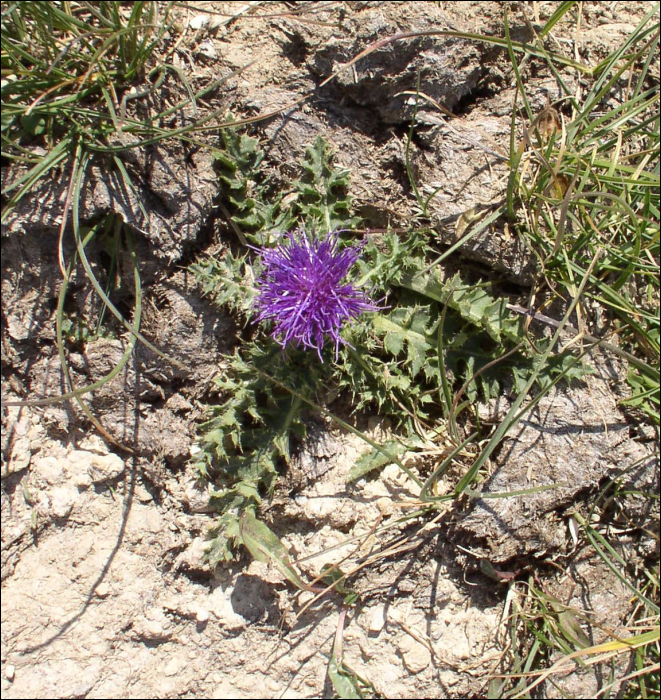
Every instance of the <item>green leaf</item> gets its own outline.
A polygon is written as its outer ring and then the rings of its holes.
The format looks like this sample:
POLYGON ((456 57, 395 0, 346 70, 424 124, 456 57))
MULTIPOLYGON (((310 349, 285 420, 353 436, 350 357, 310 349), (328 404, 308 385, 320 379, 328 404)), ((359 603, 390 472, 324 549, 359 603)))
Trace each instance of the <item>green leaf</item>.
POLYGON ((302 165, 303 172, 300 181, 295 183, 298 196, 295 203, 294 211, 298 221, 309 229, 322 234, 341 228, 351 228, 359 223, 359 219, 350 217, 351 200, 348 194, 349 180, 349 171, 343 168, 337 168, 333 165, 331 152, 326 140, 320 134, 313 144, 306 149, 305 159, 302 165))
POLYGON ((33 136, 42 135, 46 130, 46 121, 45 117, 37 113, 33 113, 29 115, 23 115, 21 118, 21 125, 25 130, 28 133, 33 136))
POLYGON ((434 348, 434 344, 428 333, 431 322, 429 309, 399 307, 387 316, 379 314, 374 317, 373 322, 374 331, 379 335, 384 335, 384 347, 396 357, 405 346, 407 351, 407 362, 410 366, 410 377, 415 377, 426 362, 426 353, 434 348))
POLYGON ((358 678, 353 674, 347 673, 342 664, 338 662, 337 658, 334 654, 330 660, 328 670, 328 676, 338 697, 347 700, 356 700, 362 697, 359 687, 358 678))
MULTIPOLYGON (((228 562, 234 560, 234 547, 241 542, 238 519, 229 509, 231 506, 227 505, 228 511, 219 517, 209 534, 210 538, 206 556, 212 568, 222 562, 228 562)), ((228 492, 227 494, 220 494, 223 500, 228 504, 235 504, 242 501, 240 499, 236 499, 232 493, 228 492)))
POLYGON ((289 561, 285 548, 275 534, 263 523, 255 518, 251 512, 245 511, 238 522, 242 541, 256 560, 273 564, 283 576, 301 590, 309 590, 309 586, 303 581, 289 561))
POLYGON ((394 441, 390 441, 383 444, 382 448, 393 455, 392 459, 375 448, 370 449, 359 457, 351 469, 346 482, 350 483, 355 482, 373 470, 381 468, 393 462, 404 453, 406 448, 399 442, 394 441))
POLYGON ((635 367, 630 367, 627 376, 627 381, 632 389, 632 396, 620 401, 620 404, 632 406, 644 411, 656 424, 659 424, 660 387, 658 379, 658 374, 656 379, 640 372, 635 367))
POLYGON ((353 606, 359 598, 359 594, 346 586, 345 583, 346 578, 344 572, 338 567, 331 564, 324 564, 322 568, 322 576, 321 581, 327 586, 332 586, 336 592, 344 596, 344 605, 348 607, 353 606))
POLYGON ((590 641, 580 625, 575 615, 569 610, 564 610, 558 614, 558 619, 560 630, 567 640, 575 646, 579 648, 586 648, 590 646, 590 641))
POLYGON ((486 331, 493 340, 501 344, 505 338, 515 344, 522 339, 521 319, 507 308, 508 299, 493 297, 484 286, 465 285, 459 273, 446 283, 442 283, 430 275, 424 276, 408 273, 402 276, 401 286, 447 306, 459 313, 463 319, 486 331))

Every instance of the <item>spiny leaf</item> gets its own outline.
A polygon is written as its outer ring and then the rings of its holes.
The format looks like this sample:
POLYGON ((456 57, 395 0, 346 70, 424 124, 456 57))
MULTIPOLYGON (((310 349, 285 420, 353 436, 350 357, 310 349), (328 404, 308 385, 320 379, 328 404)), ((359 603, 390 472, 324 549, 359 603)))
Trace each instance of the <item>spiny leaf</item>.
POLYGON ((233 220, 255 246, 270 243, 273 234, 287 230, 294 225, 290 213, 281 207, 282 198, 271 191, 270 183, 263 177, 262 166, 264 156, 257 139, 241 134, 236 129, 229 128, 221 130, 221 148, 215 149, 214 154, 218 168, 224 197, 233 220))
POLYGON ((231 497, 225 498, 226 508, 225 512, 217 519, 215 525, 209 533, 209 540, 208 547, 206 551, 206 557, 209 562, 211 567, 216 567, 219 563, 232 561, 235 557, 234 552, 236 546, 240 541, 239 522, 233 510, 233 504, 242 502, 242 499, 235 494, 231 497))
POLYGON ((486 288, 465 285, 458 272, 449 282, 441 283, 431 275, 426 278, 408 273, 402 276, 401 285, 402 286, 448 306, 459 313, 464 319, 486 331, 494 341, 501 343, 506 340, 516 343, 522 339, 521 323, 520 318, 507 309, 507 299, 503 298, 498 299, 490 294, 486 288))
POLYGON ((332 165, 332 156, 327 142, 320 134, 313 144, 306 149, 305 159, 302 165, 303 171, 300 182, 295 183, 298 194, 296 202, 296 214, 300 222, 308 228, 323 234, 339 228, 349 228, 357 224, 359 220, 350 216, 351 200, 348 195, 349 179, 349 170, 336 168, 332 165))
POLYGON ((193 264, 190 269, 202 286, 204 294, 210 296, 217 305, 232 310, 246 318, 251 315, 252 303, 255 296, 254 281, 254 275, 247 254, 236 256, 228 249, 221 258, 210 258, 202 263, 193 264))
POLYGON ((374 316, 373 327, 377 334, 385 334, 384 343, 384 348, 396 357, 406 345, 407 351, 407 361, 411 367, 411 377, 415 377, 426 362, 426 353, 434 348, 433 340, 429 336, 435 324, 431 319, 429 310, 418 308, 409 309, 400 307, 387 316, 381 315, 374 316))
MULTIPOLYGON (((251 367, 253 363, 306 396, 314 396, 320 388, 327 385, 327 371, 301 352, 291 353, 286 363, 279 348, 274 354, 272 342, 266 352, 254 343, 248 343, 249 363, 236 354, 214 383, 223 396, 223 402, 211 409, 211 416, 202 427, 197 467, 203 477, 213 475, 224 488, 214 500, 222 514, 214 541, 211 558, 218 561, 228 559, 237 540, 232 525, 246 509, 251 513, 259 499, 259 489, 272 490, 277 476, 278 460, 289 460, 291 436, 302 437, 305 433, 300 402, 262 379, 251 367), (298 386, 297 376, 305 377, 304 387, 298 386)), ((257 140, 232 129, 221 131, 221 146, 215 153, 225 203, 233 220, 250 243, 261 246, 273 245, 275 237, 297 225, 313 228, 320 233, 355 223, 350 214, 348 170, 334 167, 328 143, 320 136, 307 150, 300 180, 294 184, 296 194, 287 205, 273 191, 263 172, 264 155, 257 140)), ((221 258, 208 260, 192 267, 205 292, 220 305, 246 318, 250 317, 255 294, 254 277, 248 254, 237 256, 226 250, 221 258)))

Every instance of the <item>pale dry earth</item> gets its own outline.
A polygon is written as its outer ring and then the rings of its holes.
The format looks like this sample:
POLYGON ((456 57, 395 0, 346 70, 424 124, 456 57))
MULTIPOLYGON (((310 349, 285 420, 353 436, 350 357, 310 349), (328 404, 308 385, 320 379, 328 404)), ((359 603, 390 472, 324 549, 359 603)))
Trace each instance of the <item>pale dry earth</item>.
MULTIPOLYGON (((201 149, 192 154, 166 146, 133 156, 144 189, 130 194, 101 171, 95 172, 81 208, 83 218, 114 210, 137 229, 147 296, 142 332, 189 367, 185 372, 140 348, 124 373, 92 396, 91 407, 113 438, 137 449, 133 457, 98 437, 77 409, 65 403, 42 408, 4 407, 2 417, 2 698, 175 698, 331 697, 326 670, 342 601, 329 596, 300 613, 312 594, 298 595, 278 573, 247 558, 212 571, 204 559, 205 537, 214 517, 189 461, 212 377, 240 337, 240 328, 206 301, 185 268, 200 248, 219 246, 233 234, 215 203, 219 186, 210 154, 201 149)), ((527 499, 484 500, 431 523, 392 528, 376 542, 371 528, 394 520, 414 497, 413 487, 394 465, 349 489, 346 475, 366 445, 353 436, 321 424, 303 449, 264 516, 311 580, 325 563, 358 561, 379 544, 393 542, 394 552, 365 569, 356 582, 361 601, 349 614, 344 640, 346 662, 385 698, 485 697, 491 674, 500 672, 506 632, 505 585, 486 579, 477 566, 482 557, 509 571, 542 567, 548 592, 591 615, 595 623, 584 631, 594 643, 623 628, 631 609, 629 591, 585 548, 576 546, 568 527, 571 510, 617 471, 639 463, 630 476, 632 488, 658 490, 655 435, 635 424, 616 404, 625 390, 623 367, 611 358, 596 358, 597 373, 578 386, 553 392, 510 436, 495 459, 484 489, 497 492, 558 482, 560 489, 527 499)), ((286 193, 306 146, 322 133, 332 145, 338 163, 351 169, 354 206, 370 227, 405 226, 416 210, 405 171, 405 150, 416 80, 431 102, 417 114, 421 126, 412 155, 415 174, 427 194, 438 189, 430 215, 441 245, 452 243, 458 215, 490 206, 503 196, 514 89, 506 55, 483 44, 440 36, 415 38, 384 46, 317 91, 315 87, 372 42, 404 32, 450 29, 501 35, 503 4, 495 2, 334 2, 311 15, 287 13, 286 5, 255 4, 255 14, 229 18, 238 3, 186 3, 172 41, 181 41, 171 57, 197 87, 223 74, 231 77, 200 109, 228 108, 239 117, 280 112, 254 127, 266 151, 269 176, 286 193), (431 100, 457 115, 449 121, 431 100), (201 6, 227 15, 204 15, 201 6)), ((63 386, 55 342, 54 312, 60 278, 56 245, 65 185, 55 180, 18 208, 2 234, 3 399, 55 396, 63 386)), ((594 64, 631 32, 649 4, 585 2, 581 31, 566 21, 553 30, 555 48, 571 48, 581 60, 594 64)), ((535 263, 523 244, 504 231, 461 250, 462 258, 493 269, 525 288, 535 263)), ((98 380, 115 365, 127 341, 124 337, 88 342, 69 358, 77 385, 98 380)), ((591 696, 603 680, 598 670, 556 679, 560 690, 544 685, 545 696, 591 696)), ((530 102, 538 111, 560 94, 550 74, 530 72, 528 80, 530 102)), ((557 3, 525 3, 527 18, 535 27, 550 15, 557 3)), ((632 562, 654 553, 654 540, 633 542, 626 551, 632 562)), ((373 438, 386 436, 389 422, 374 415, 366 424, 373 438)), ((517 39, 530 31, 516 7, 510 19, 517 39)), ((630 512, 641 519, 659 517, 631 499, 630 512)), ((90 307, 90 292, 75 297, 81 315, 90 307)), ((581 90, 576 74, 565 70, 564 79, 581 90)))

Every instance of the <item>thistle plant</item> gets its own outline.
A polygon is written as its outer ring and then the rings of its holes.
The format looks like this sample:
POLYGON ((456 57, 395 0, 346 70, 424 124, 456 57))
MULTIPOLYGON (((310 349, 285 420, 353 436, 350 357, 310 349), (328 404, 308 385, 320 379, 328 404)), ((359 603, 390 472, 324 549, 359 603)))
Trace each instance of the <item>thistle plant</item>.
POLYGON ((261 261, 264 267, 258 283, 258 295, 255 301, 256 321, 274 321, 272 337, 285 348, 290 345, 315 349, 322 362, 322 347, 328 336, 335 345, 335 358, 338 358, 340 344, 346 344, 339 332, 347 320, 354 319, 365 312, 380 308, 370 300, 365 291, 343 281, 361 253, 362 245, 355 245, 339 250, 339 232, 333 232, 322 238, 307 234, 302 228, 284 236, 277 248, 261 250, 261 261))
MULTIPOLYGON (((430 266, 429 234, 423 230, 374 234, 359 243, 344 245, 340 234, 356 221, 351 216, 348 173, 334 167, 328 145, 320 138, 307 150, 300 180, 291 184, 299 195, 285 206, 281 200, 272 205, 266 185, 247 198, 250 182, 260 182, 259 164, 264 160, 256 141, 228 135, 222 167, 227 187, 225 206, 249 243, 247 251, 227 251, 192 267, 204 290, 221 306, 252 323, 241 346, 214 380, 221 401, 210 409, 208 420, 202 426, 197 466, 201 475, 214 481, 213 504, 221 514, 210 541, 209 558, 213 564, 234 558, 237 544, 243 543, 238 520, 244 512, 256 517, 261 504, 272 495, 278 477, 305 436, 310 414, 328 414, 326 396, 347 391, 355 411, 376 411, 393 419, 393 424, 409 446, 419 444, 422 421, 431 426, 441 416, 453 415, 481 397, 488 399, 503 392, 503 379, 508 373, 516 388, 524 385, 534 368, 526 345, 503 361, 501 356, 522 343, 521 319, 507 309, 507 301, 488 286, 457 276, 443 282, 430 266), (453 406, 453 391, 465 384, 466 402, 453 406), (373 289, 377 298, 388 296, 390 309, 369 297, 373 289), (333 345, 334 361, 327 361, 333 345)), ((385 464, 383 450, 376 448, 351 472, 353 481, 385 464)), ((569 353, 554 370, 566 373, 574 357, 569 353)), ((388 446, 386 454, 401 454, 399 443, 388 446)))

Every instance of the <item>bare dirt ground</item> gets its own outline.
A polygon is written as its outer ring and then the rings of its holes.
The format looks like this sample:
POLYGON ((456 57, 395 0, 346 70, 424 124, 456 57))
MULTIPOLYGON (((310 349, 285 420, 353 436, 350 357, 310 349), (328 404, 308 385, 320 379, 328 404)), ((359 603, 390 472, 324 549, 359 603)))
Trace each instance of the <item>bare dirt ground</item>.
MULTIPOLYGON (((92 397, 92 409, 115 439, 136 446, 135 456, 120 452, 97 436, 77 409, 63 403, 43 408, 5 407, 2 413, 2 698, 132 698, 151 697, 258 698, 330 696, 325 673, 340 610, 337 599, 326 598, 297 615, 312 596, 299 595, 274 571, 247 558, 212 571, 204 560, 205 538, 214 516, 189 460, 213 373, 238 340, 239 329, 205 300, 185 267, 199 251, 233 234, 215 203, 219 185, 209 154, 176 152, 164 146, 143 155, 145 213, 103 173, 96 173, 83 205, 83 217, 114 209, 145 235, 139 246, 147 290, 143 332, 190 367, 185 373, 140 348, 126 371, 92 397)), ((226 107, 241 118, 282 110, 255 127, 266 151, 269 174, 285 193, 306 146, 322 133, 333 146, 337 161, 351 170, 354 206, 370 227, 405 226, 415 209, 405 170, 405 144, 412 113, 410 95, 420 75, 420 91, 456 114, 450 123, 432 105, 422 110, 413 162, 417 178, 429 192, 441 187, 430 212, 443 245, 454 235, 442 223, 502 198, 514 88, 505 53, 492 47, 449 37, 418 37, 383 47, 315 93, 315 86, 373 42, 403 32, 448 28, 501 36, 503 6, 497 2, 425 3, 360 2, 326 3, 313 15, 291 13, 285 4, 256 4, 255 16, 202 15, 195 7, 233 14, 238 3, 186 3, 178 23, 173 58, 195 85, 240 70, 200 108, 226 107)), ((548 396, 506 442, 493 464, 492 492, 558 482, 562 488, 526 499, 492 500, 420 528, 398 549, 395 531, 392 554, 367 568, 357 584, 361 603, 350 612, 344 640, 346 661, 385 698, 485 697, 491 674, 498 673, 506 642, 505 586, 486 579, 476 566, 481 557, 508 571, 541 567, 548 593, 591 614, 596 624, 585 632, 595 644, 627 623, 631 595, 612 572, 573 541, 567 524, 572 508, 618 470, 638 462, 630 486, 658 490, 654 434, 632 422, 616 405, 623 388, 623 367, 608 357, 584 384, 548 396)), ((368 555, 372 525, 400 516, 410 486, 397 468, 348 490, 345 477, 365 444, 323 425, 307 445, 264 516, 305 572, 314 577, 325 563, 368 555), (313 467, 321 477, 304 479, 313 467)), ((54 312, 58 289, 57 233, 64 189, 55 181, 14 213, 2 237, 2 398, 35 398, 61 394, 62 378, 54 340, 54 312)), ((585 2, 581 29, 562 23, 552 33, 557 46, 574 46, 579 58, 593 64, 631 33, 649 4, 585 2)), ((512 284, 525 285, 534 263, 519 242, 502 234, 460 252, 464 258, 506 273, 512 284)), ((124 350, 120 340, 102 339, 82 344, 70 361, 79 386, 96 380, 113 368, 124 350)), ((558 687, 544 686, 544 695, 590 697, 603 681, 597 668, 556 679, 558 687)), ((553 77, 531 71, 528 96, 537 111, 560 95, 553 77)), ((525 3, 526 18, 535 25, 549 17, 557 3, 525 3)), ((627 555, 634 561, 659 550, 653 539, 633 541, 627 555)), ((519 8, 510 19, 518 39, 529 31, 519 8)), ((375 415, 368 428, 378 438, 389 426, 375 415)), ((634 498, 630 510, 643 522, 659 513, 637 512, 634 498)), ((575 74, 564 77, 580 91, 575 74)))

